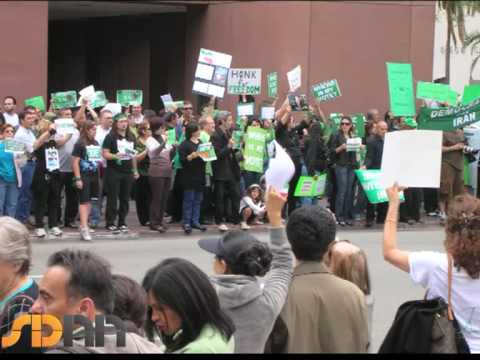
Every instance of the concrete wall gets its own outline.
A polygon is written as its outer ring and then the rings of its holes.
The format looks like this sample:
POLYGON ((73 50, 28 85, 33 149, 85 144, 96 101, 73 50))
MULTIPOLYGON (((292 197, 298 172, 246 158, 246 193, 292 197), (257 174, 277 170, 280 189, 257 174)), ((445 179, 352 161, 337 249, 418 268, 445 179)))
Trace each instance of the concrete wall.
MULTIPOLYGON (((266 74, 276 70, 279 74, 280 84, 280 94, 285 94, 288 89, 286 73, 298 64, 302 65, 302 86, 300 91, 310 95, 311 86, 319 82, 335 78, 339 81, 342 97, 322 105, 326 112, 364 112, 374 106, 385 112, 389 105, 385 62, 412 62, 414 70, 414 79, 431 80, 435 10, 435 3, 428 1, 354 1, 319 2, 311 1, 278 2, 270 1, 255 1, 212 4, 203 11, 189 12, 187 26, 187 55, 185 81, 185 96, 195 98, 191 93, 196 61, 201 47, 227 53, 233 56, 232 67, 262 67, 263 82, 262 93, 258 98, 257 104, 266 97, 266 74)), ((233 110, 237 97, 227 95, 219 105, 233 110)))
POLYGON ((0 96, 2 100, 4 96, 11 95, 17 98, 18 104, 23 106, 23 99, 38 95, 46 96, 47 90, 48 13, 48 1, 0 1, 0 43, 2 47, 0 54, 0 96))

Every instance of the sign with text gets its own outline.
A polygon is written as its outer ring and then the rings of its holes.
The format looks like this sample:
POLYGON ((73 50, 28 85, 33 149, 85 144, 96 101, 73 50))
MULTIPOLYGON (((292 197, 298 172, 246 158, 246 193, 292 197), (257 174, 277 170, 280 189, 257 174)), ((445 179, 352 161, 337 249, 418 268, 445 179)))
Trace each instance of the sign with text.
POLYGON ((77 99, 77 94, 75 90, 71 90, 73 91, 69 91, 53 93, 51 95, 53 107, 54 111, 55 110, 63 109, 76 107, 77 99))
POLYGON ((311 176, 301 176, 298 181, 295 190, 294 197, 311 197, 324 196, 325 192, 327 174, 324 173, 317 176, 309 177, 311 176))
POLYGON ((302 66, 298 65, 296 67, 287 73, 287 77, 289 85, 290 92, 294 92, 301 87, 301 67, 302 66))
POLYGON ((271 98, 276 98, 278 95, 278 76, 277 72, 272 72, 267 75, 267 96, 271 98))
POLYGON ((322 102, 334 99, 337 97, 342 96, 336 79, 328 80, 329 81, 322 82, 316 85, 312 86, 312 91, 313 95, 317 100, 322 102))
POLYGON ((390 102, 390 111, 396 116, 415 116, 415 106, 413 90, 413 82, 412 65, 407 63, 390 63, 386 62, 390 102))
POLYGON ((449 93, 450 89, 449 85, 445 84, 434 83, 428 82, 418 81, 417 84, 416 97, 419 99, 435 100, 436 101, 444 102, 448 100, 449 93))
POLYGON ((218 98, 223 98, 225 93, 225 88, 232 59, 231 55, 226 54, 207 49, 201 48, 195 73, 192 92, 207 96, 214 96, 218 98))
POLYGON ((56 119, 54 122, 56 126, 56 129, 57 133, 62 135, 65 134, 71 134, 75 133, 76 127, 73 119, 66 118, 64 119, 56 119))
POLYGON ((262 79, 261 75, 262 73, 261 69, 235 68, 230 68, 228 75, 228 94, 239 95, 243 94, 252 95, 259 95, 261 91, 261 83, 262 79))
MULTIPOLYGON (((380 184, 381 170, 354 170, 361 185, 364 190, 368 200, 372 204, 383 203, 389 201, 385 188, 380 184)), ((403 192, 399 192, 399 197, 401 201, 405 201, 403 192)))
POLYGON ((266 134, 265 130, 260 128, 249 127, 245 136, 245 149, 244 156, 245 160, 244 165, 245 170, 259 173, 263 173, 264 161, 266 134))
POLYGON ((43 96, 36 96, 25 100, 24 102, 25 106, 32 106, 42 112, 45 112, 46 110, 45 102, 43 96))
POLYGON ((120 104, 124 107, 128 107, 130 105, 141 105, 143 102, 143 92, 144 91, 136 89, 138 90, 117 90, 116 95, 116 102, 120 104))
POLYGON ((3 141, 4 145, 4 151, 9 153, 20 154, 24 153, 26 151, 26 147, 24 143, 18 141, 13 139, 6 139, 3 141))
POLYGON ((237 116, 241 117, 242 116, 253 116, 254 114, 254 110, 255 104, 253 103, 238 103, 237 106, 237 116))
POLYGON ((204 162, 209 162, 217 160, 217 158, 213 145, 209 142, 210 143, 203 143, 199 144, 197 151, 204 162))

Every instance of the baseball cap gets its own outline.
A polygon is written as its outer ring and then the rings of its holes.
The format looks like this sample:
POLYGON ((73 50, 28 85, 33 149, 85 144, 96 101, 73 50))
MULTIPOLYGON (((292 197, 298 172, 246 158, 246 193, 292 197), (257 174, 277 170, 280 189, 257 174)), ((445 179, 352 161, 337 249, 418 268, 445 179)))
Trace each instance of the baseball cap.
POLYGON ((235 262, 238 255, 249 248, 252 242, 257 241, 255 237, 244 231, 237 230, 228 232, 220 238, 212 238, 200 239, 198 242, 199 247, 204 250, 224 259, 228 262, 235 262))

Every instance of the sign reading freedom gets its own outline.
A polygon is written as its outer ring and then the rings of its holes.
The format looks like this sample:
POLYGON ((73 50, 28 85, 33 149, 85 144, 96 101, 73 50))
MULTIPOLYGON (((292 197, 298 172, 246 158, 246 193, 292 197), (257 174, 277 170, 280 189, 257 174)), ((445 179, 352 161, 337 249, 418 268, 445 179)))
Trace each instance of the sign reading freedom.
POLYGON ((433 130, 452 131, 456 129, 461 128, 476 122, 480 121, 480 98, 479 98, 466 105, 462 105, 451 107, 434 109, 423 107, 421 108, 418 120, 418 128, 421 129, 433 130))

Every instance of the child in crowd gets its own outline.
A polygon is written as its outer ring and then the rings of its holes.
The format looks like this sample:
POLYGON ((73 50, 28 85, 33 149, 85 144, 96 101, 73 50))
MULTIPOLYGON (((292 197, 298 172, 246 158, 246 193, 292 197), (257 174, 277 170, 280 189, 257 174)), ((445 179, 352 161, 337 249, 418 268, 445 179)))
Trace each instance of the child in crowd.
POLYGON ((246 191, 245 196, 241 199, 239 212, 242 218, 241 225, 241 230, 246 230, 250 229, 248 222, 254 223, 252 224, 256 225, 262 225, 263 223, 262 219, 264 218, 266 210, 265 205, 262 200, 262 190, 259 184, 251 184, 246 191))

